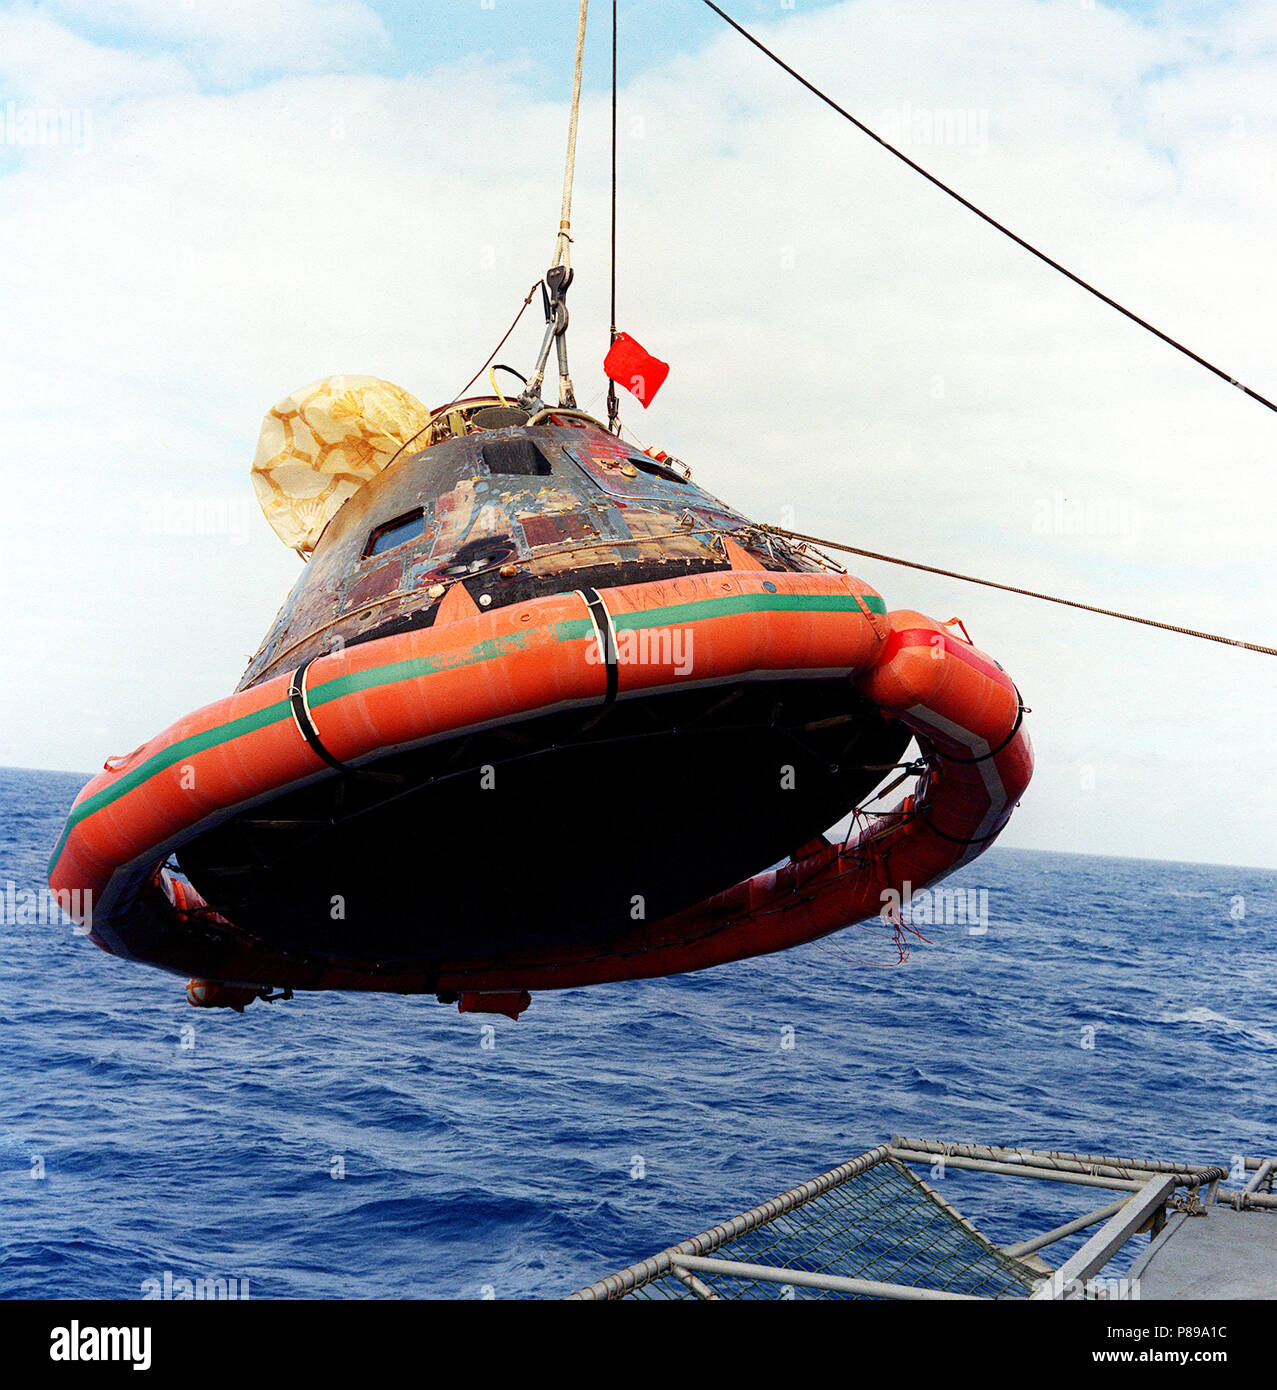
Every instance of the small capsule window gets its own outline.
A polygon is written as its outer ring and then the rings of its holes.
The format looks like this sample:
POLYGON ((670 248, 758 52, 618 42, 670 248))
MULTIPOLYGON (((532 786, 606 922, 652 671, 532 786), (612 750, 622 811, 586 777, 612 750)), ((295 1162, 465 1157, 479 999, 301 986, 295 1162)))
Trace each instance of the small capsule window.
POLYGON ((421 538, 424 533, 424 514, 420 510, 397 518, 379 527, 371 534, 364 553, 365 558, 379 555, 421 538))

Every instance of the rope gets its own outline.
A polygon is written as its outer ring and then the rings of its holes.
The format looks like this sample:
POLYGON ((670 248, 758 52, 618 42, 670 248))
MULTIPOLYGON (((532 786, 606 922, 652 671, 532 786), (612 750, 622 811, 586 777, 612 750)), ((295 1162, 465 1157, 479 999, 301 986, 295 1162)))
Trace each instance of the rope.
POLYGON ((483 364, 447 405, 434 413, 435 417, 449 409, 464 397, 466 393, 493 361, 513 333, 527 308, 532 301, 541 282, 537 280, 531 287, 517 314, 508 329, 483 364))
MULTIPOLYGON (((806 535, 761 523, 751 523, 729 534, 761 533, 807 545, 825 548, 1050 602, 1093 613, 1277 657, 1277 649, 1141 617, 986 579, 806 535)), ((596 540, 558 543, 541 550, 536 558, 573 555, 582 551, 616 547, 618 543, 616 536, 596 540)), ((701 526, 682 527, 675 531, 631 538, 628 543, 636 546, 657 544, 665 540, 696 535, 717 535, 723 532, 721 525, 710 524, 701 526)), ((391 593, 373 602, 373 608, 414 597, 433 585, 422 585, 412 590, 391 593)), ((305 641, 345 620, 344 614, 318 627, 277 655, 278 661, 305 641)), ((471 572, 467 577, 473 579, 500 569, 508 561, 504 559, 471 572)), ((548 409, 546 415, 559 413, 548 409)))
POLYGON ((577 39, 567 151, 559 228, 552 267, 570 266, 570 243, 571 209, 573 189, 585 39, 589 0, 580 0, 577 39))
MULTIPOLYGON (((611 289, 609 345, 615 344, 617 336, 617 154, 618 150, 617 127, 618 105, 618 0, 612 0, 612 78, 611 107, 611 289)), ((608 428, 612 433, 619 434, 619 401, 615 382, 609 379, 607 396, 608 428)))
POLYGON ((753 529, 803 544, 812 545, 963 581, 1134 623, 1277 657, 1277 648, 1249 642, 1089 604, 1021 587, 981 578, 840 543, 812 537, 777 527, 756 523, 753 529))
POLYGON ((711 0, 704 0, 705 4, 729 25, 787 73, 859 130, 955 201, 1037 258, 1097 298, 1190 359, 1267 408, 1277 412, 1277 404, 1248 387, 1223 370, 1122 305, 1030 243, 974 204, 888 142, 799 73, 711 0))
POLYGON ((388 469, 405 450, 424 434, 431 430, 434 422, 460 401, 494 359, 514 331, 535 294, 541 282, 537 281, 533 284, 509 328, 483 364, 466 385, 445 405, 432 412, 426 424, 397 449, 382 470, 388 469))

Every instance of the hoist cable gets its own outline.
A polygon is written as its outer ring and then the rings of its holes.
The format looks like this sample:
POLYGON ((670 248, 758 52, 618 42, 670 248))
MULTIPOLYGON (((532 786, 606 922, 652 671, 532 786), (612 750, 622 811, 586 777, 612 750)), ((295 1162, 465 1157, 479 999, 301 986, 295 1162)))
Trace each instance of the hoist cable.
POLYGON ((1206 359, 1115 300, 998 221, 887 141, 787 63, 711 0, 702 0, 712 11, 798 82, 879 145, 965 208, 1043 262, 1097 298, 1190 359, 1270 410, 1277 412, 1277 404, 1234 378, 1226 371, 1206 359))

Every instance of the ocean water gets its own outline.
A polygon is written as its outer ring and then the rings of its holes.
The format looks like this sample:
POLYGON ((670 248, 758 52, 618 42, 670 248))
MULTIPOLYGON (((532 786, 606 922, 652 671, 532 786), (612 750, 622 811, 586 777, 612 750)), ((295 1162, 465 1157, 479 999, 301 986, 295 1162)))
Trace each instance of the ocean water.
MULTIPOLYGON (((521 1022, 464 1016, 429 999, 309 995, 236 1014, 190 1009, 180 979, 105 956, 66 926, 4 919, 0 977, 0 1298, 140 1297, 148 1279, 247 1278, 252 1298, 558 1297, 840 1163, 895 1134, 1208 1161, 1277 1149, 1277 872, 994 849, 949 882, 987 905, 987 930, 930 923, 902 965, 879 934, 854 928, 822 944, 690 976, 537 996, 521 1022)), ((36 891, 65 813, 84 779, 66 774, 0 770, 0 887, 36 891)), ((949 1172, 940 1190, 998 1241, 1020 1239, 1112 1200, 1097 1190, 949 1172)))

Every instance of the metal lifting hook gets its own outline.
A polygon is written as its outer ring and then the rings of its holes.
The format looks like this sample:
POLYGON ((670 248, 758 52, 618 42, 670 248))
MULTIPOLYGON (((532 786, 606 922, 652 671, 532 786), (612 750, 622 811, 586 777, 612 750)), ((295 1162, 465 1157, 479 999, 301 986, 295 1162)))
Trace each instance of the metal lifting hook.
POLYGON ((570 318, 565 297, 575 274, 567 264, 557 264, 549 269, 542 285, 542 295, 546 318, 546 328, 534 371, 519 399, 524 408, 533 409, 543 404, 540 395, 551 345, 556 349, 560 380, 560 407, 575 408, 577 404, 568 366, 566 333, 570 318))

